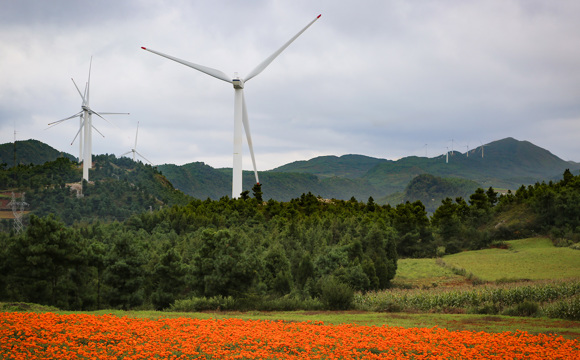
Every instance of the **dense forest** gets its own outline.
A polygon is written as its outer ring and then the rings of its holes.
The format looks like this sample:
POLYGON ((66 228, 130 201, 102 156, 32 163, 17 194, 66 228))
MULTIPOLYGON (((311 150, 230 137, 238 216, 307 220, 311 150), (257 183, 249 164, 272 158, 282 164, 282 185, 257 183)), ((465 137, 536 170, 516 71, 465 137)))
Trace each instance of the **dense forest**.
POLYGON ((132 160, 103 155, 95 160, 94 182, 82 184, 82 198, 66 184, 79 178, 79 166, 64 158, 38 166, 1 167, 0 187, 26 190, 28 199, 36 206, 27 218, 25 231, 15 235, 6 219, 0 237, 0 301, 24 301, 56 306, 63 309, 140 308, 166 309, 176 301, 236 301, 236 307, 271 309, 305 308, 314 302, 328 309, 347 308, 353 293, 388 288, 396 273, 398 257, 433 257, 465 250, 486 248, 498 241, 538 234, 549 234, 559 246, 578 242, 580 235, 580 178, 567 170, 560 181, 525 186, 501 196, 493 188, 476 190, 468 197, 445 198, 430 217, 422 201, 400 203, 395 206, 377 204, 371 196, 367 201, 326 199, 308 193, 286 202, 264 200, 260 184, 245 192, 237 199, 204 200, 189 198, 173 188, 156 169, 146 165, 135 166, 132 160))

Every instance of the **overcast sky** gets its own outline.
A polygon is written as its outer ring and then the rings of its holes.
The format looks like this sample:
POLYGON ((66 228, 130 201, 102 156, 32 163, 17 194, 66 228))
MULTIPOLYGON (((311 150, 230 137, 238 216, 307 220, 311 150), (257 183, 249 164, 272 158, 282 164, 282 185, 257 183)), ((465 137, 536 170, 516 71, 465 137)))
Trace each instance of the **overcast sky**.
MULTIPOLYGON (((392 160, 411 155, 435 157, 450 148, 461 151, 507 137, 526 140, 547 149, 564 160, 580 161, 580 0, 470 0, 415 1, 305 0, 279 1, 107 0, 0 0, 0 144, 16 140, 36 139, 77 156, 78 144, 70 145, 79 126, 77 118, 46 130, 47 124, 80 112, 81 99, 70 78, 84 89, 92 56, 90 107, 99 112, 129 112, 130 116, 116 115, 105 116, 114 126, 93 115, 93 123, 105 137, 93 132, 93 153, 119 155, 133 148, 138 121, 140 125, 137 149, 155 164, 202 161, 214 167, 231 167, 233 146, 233 85, 141 49, 145 47, 243 77, 319 14, 323 15, 263 72, 246 83, 245 93, 258 169, 265 171, 296 160, 304 160, 323 155, 359 154, 392 160)), ((252 169, 244 138, 244 169, 252 169)))

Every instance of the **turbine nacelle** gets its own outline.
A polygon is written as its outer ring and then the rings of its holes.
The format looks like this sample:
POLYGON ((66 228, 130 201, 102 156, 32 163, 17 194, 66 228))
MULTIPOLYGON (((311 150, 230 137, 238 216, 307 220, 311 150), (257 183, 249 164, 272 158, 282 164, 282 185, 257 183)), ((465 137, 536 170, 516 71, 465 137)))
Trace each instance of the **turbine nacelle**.
POLYGON ((233 79, 232 82, 234 89, 243 89, 244 87, 244 81, 238 77, 237 77, 233 79))

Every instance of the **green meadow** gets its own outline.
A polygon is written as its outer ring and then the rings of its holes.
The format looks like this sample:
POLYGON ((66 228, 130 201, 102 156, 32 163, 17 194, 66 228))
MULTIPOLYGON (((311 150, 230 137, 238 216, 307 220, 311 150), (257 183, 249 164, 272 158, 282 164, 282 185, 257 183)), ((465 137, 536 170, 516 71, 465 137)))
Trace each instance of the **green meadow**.
POLYGON ((508 248, 504 249, 496 248, 474 251, 463 252, 443 257, 445 264, 455 268, 464 269, 478 278, 485 281, 512 280, 554 280, 580 277, 580 251, 567 247, 555 247, 549 238, 527 238, 529 239, 506 241, 508 248))

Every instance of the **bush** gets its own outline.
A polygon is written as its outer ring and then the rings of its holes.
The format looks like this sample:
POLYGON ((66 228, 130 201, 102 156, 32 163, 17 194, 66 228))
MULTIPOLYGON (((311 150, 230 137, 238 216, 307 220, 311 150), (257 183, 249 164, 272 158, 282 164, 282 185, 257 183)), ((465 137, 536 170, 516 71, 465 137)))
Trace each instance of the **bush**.
POLYGON ((542 310, 545 315, 551 318, 556 318, 570 320, 580 320, 580 295, 576 295, 567 299, 559 300, 545 306, 542 310))
POLYGON ((514 316, 522 316, 529 317, 537 315, 539 311, 539 306, 536 302, 528 301, 526 300, 514 306, 510 307, 506 309, 502 312, 503 315, 514 316))
POLYGON ((352 308, 354 297, 354 291, 350 286, 341 282, 334 277, 330 276, 321 280, 320 289, 320 300, 325 306, 327 308, 331 310, 346 310, 352 308))
POLYGON ((476 314, 491 315, 495 315, 499 313, 500 308, 497 303, 487 302, 477 306, 473 306, 468 309, 468 313, 476 314))

